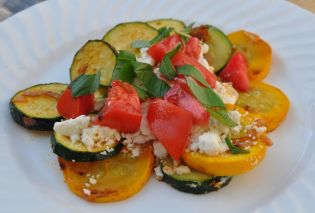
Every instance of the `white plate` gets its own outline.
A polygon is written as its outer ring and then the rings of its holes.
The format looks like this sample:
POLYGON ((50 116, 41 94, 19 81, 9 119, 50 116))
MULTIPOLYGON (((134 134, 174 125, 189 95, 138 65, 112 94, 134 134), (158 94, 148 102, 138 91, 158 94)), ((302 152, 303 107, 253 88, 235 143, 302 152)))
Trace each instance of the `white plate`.
POLYGON ((315 172, 314 143, 310 143, 312 138, 312 123, 314 107, 313 99, 315 91, 315 16, 284 1, 243 1, 239 0, 227 1, 195 1, 191 0, 179 1, 134 0, 124 1, 110 0, 106 1, 58 0, 39 4, 11 18, 0 24, 0 139, 1 143, 0 156, 0 204, 2 212, 67 212, 71 211, 86 212, 167 212, 172 209, 178 212, 251 212, 255 210, 262 212, 310 212, 315 209, 315 172), (30 132, 16 125, 9 116, 8 105, 9 98, 18 90, 42 82, 69 81, 68 70, 74 53, 89 39, 100 38, 112 26, 124 21, 147 20, 162 17, 170 17, 182 19, 188 23, 192 22, 212 24, 228 32, 240 29, 246 29, 260 35, 273 46, 273 61, 271 72, 266 81, 282 89, 291 99, 291 108, 286 121, 271 136, 275 144, 270 149, 264 162, 251 172, 235 177, 229 186, 218 192, 200 196, 181 193, 152 178, 140 193, 130 199, 121 202, 105 204, 92 204, 80 199, 72 194, 63 182, 63 178, 57 166, 56 157, 52 154, 49 142, 49 134, 30 132))

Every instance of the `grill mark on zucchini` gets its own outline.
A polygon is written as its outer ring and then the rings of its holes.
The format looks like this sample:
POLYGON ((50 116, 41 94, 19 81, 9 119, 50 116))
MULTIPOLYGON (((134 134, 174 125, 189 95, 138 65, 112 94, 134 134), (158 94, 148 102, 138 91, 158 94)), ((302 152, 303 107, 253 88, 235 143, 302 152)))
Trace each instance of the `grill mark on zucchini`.
POLYGON ((50 83, 48 84, 39 84, 25 89, 17 92, 11 99, 9 105, 10 113, 13 120, 18 124, 25 128, 33 130, 46 131, 52 130, 54 123, 60 121, 62 118, 57 111, 56 106, 59 97, 63 92, 67 86, 66 84, 56 83, 50 83))
POLYGON ((139 49, 133 48, 131 47, 131 43, 136 40, 150 40, 157 35, 158 31, 146 23, 142 22, 125 22, 127 23, 122 23, 115 26, 111 29, 104 35, 103 40, 107 42, 113 46, 116 50, 125 50, 130 51, 137 55, 139 54, 139 49))
POLYGON ((185 25, 183 21, 177 19, 166 18, 162 19, 158 19, 145 22, 150 25, 152 27, 156 29, 159 29, 163 27, 170 27, 174 28, 175 31, 182 31, 185 27, 185 25))
POLYGON ((70 161, 82 162, 93 161, 103 160, 113 156, 119 153, 123 147, 123 146, 119 141, 111 146, 104 146, 103 148, 99 148, 91 150, 91 151, 82 146, 78 147, 79 145, 72 144, 69 138, 60 135, 56 133, 54 133, 54 134, 51 138, 51 144, 53 152, 64 159, 70 161))
POLYGON ((171 163, 172 159, 165 159, 160 161, 161 170, 163 174, 162 181, 168 184, 172 187, 182 192, 194 194, 205 194, 213 191, 217 191, 227 185, 228 185, 232 178, 231 176, 213 176, 207 175, 191 169, 191 173, 179 175, 180 174, 168 174, 168 172, 165 172, 163 168, 168 167, 173 167, 173 163, 171 163))
POLYGON ((116 51, 111 45, 106 42, 102 40, 90 40, 84 44, 77 52, 74 57, 72 64, 70 68, 70 77, 71 81, 72 81, 82 74, 94 74, 98 71, 102 72, 101 73, 101 77, 100 84, 103 86, 108 86, 111 81, 112 75, 116 62, 116 51))

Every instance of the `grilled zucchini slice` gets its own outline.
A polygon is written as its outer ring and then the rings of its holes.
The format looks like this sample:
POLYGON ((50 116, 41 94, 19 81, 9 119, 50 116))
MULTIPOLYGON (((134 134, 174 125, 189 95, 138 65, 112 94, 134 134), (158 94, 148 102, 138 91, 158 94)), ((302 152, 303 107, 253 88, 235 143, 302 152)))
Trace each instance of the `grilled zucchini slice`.
POLYGON ((75 55, 70 69, 70 77, 71 81, 72 81, 82 74, 94 74, 100 70, 101 74, 100 84, 104 86, 109 86, 112 78, 112 73, 114 69, 116 62, 116 52, 114 48, 107 43, 101 40, 90 40, 82 46, 75 55))
POLYGON ((133 48, 131 47, 131 43, 136 40, 150 40, 157 35, 157 30, 145 23, 141 22, 128 22, 126 23, 122 23, 117 25, 111 29, 104 35, 103 40, 107 42, 113 46, 116 50, 126 50, 132 52, 137 55, 139 54, 139 49, 133 48))
POLYGON ((11 99, 9 105, 11 115, 14 121, 20 125, 28 129, 44 131, 52 130, 55 122, 60 121, 62 117, 59 114, 56 108, 57 103, 59 98, 63 92, 67 88, 67 84, 55 83, 50 83, 48 84, 38 84, 20 91, 15 94, 11 99))
POLYGON ((226 65, 230 58, 232 53, 232 45, 231 43, 225 34, 219 29, 213 26, 207 25, 203 25, 198 27, 191 29, 193 30, 189 33, 193 36, 197 37, 202 41, 209 45, 209 50, 204 56, 210 65, 214 68, 214 72, 218 72, 219 71, 226 65))
POLYGON ((129 153, 121 153, 111 158, 105 160, 92 162, 75 162, 67 161, 59 157, 59 164, 64 176, 65 182, 71 191, 78 196, 88 201, 101 203, 106 202, 120 201, 128 198, 140 191, 148 181, 152 171, 154 161, 154 157, 150 147, 144 147, 140 152, 139 157, 134 157, 129 153))
POLYGON ((182 21, 175 19, 155 19, 157 20, 152 20, 147 22, 149 25, 156 29, 159 29, 163 27, 169 27, 174 28, 175 31, 182 31, 185 27, 184 21, 183 23, 182 21))
POLYGON ((227 185, 228 185, 232 178, 232 176, 212 176, 199 172, 195 170, 191 170, 191 172, 186 174, 178 174, 174 172, 173 174, 169 174, 168 170, 174 166, 171 158, 167 158, 162 160, 161 159, 160 167, 161 165, 161 170, 163 174, 162 181, 165 182, 174 188, 180 191, 188 193, 197 194, 203 194, 218 190, 227 185))
POLYGON ((82 142, 80 142, 72 143, 69 137, 54 132, 54 134, 51 138, 51 144, 53 152, 57 155, 61 157, 66 160, 73 161, 81 162, 92 161, 96 161, 106 159, 110 157, 119 153, 123 146, 120 142, 121 141, 118 141, 109 146, 110 145, 104 145, 103 147, 97 148, 90 150, 88 150, 82 142))

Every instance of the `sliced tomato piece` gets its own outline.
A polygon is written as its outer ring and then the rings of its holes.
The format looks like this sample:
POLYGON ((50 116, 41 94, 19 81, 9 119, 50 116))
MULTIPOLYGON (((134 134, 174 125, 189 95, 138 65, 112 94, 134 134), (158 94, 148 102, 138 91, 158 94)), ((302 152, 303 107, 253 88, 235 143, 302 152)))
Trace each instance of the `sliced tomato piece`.
POLYGON ((249 90, 249 83, 248 70, 246 58, 239 52, 235 52, 235 54, 233 55, 228 63, 224 69, 220 72, 220 76, 224 82, 225 81, 232 82, 233 87, 238 90, 244 92, 245 92, 249 90))
POLYGON ((184 109, 192 113, 193 119, 193 123, 197 125, 207 125, 209 121, 209 114, 205 109, 192 95, 187 92, 178 84, 174 84, 170 90, 166 93, 164 97, 167 101, 184 109))
POLYGON ((138 131, 140 127, 141 119, 140 99, 136 91, 130 84, 117 80, 112 82, 112 87, 109 91, 107 99, 106 98, 105 104, 99 115, 97 121, 96 119, 95 124, 103 126, 107 126, 111 128, 117 129, 119 132, 130 133, 138 131))
POLYGON ((149 105, 147 115, 148 123, 150 128, 152 132, 155 136, 162 144, 166 149, 172 158, 176 160, 179 160, 183 153, 188 143, 188 139, 189 135, 192 125, 193 118, 191 113, 186 110, 179 107, 164 100, 158 99, 152 101, 149 105))
POLYGON ((151 46, 147 51, 150 56, 154 59, 156 63, 160 63, 162 60, 165 54, 175 48, 177 44, 181 42, 181 38, 177 34, 173 34, 175 35, 170 36, 159 42, 151 46))
POLYGON ((70 88, 67 88, 62 95, 58 101, 57 105, 57 109, 60 115, 61 115, 65 118, 69 119, 71 118, 75 118, 81 115, 87 114, 92 111, 93 111, 94 107, 94 94, 92 94, 76 97, 72 97, 72 93, 70 88))
POLYGON ((181 52, 175 54, 173 58, 171 60, 174 66, 182 66, 186 64, 192 65, 193 66, 200 71, 203 76, 208 83, 213 89, 216 85, 216 77, 212 72, 207 69, 202 65, 195 59, 181 52))
POLYGON ((183 53, 189 56, 198 60, 199 57, 201 52, 200 40, 196 37, 190 37, 190 38, 187 42, 184 49, 183 48, 183 53))

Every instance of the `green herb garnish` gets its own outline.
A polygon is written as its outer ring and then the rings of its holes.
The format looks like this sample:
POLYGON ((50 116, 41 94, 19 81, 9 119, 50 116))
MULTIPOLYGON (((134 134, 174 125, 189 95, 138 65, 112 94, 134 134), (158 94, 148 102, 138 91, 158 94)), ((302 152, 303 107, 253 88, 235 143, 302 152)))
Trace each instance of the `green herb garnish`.
POLYGON ((99 87, 100 79, 101 74, 100 73, 98 70, 96 74, 88 74, 90 75, 83 74, 79 76, 73 81, 71 83, 69 86, 71 89, 72 95, 73 97, 77 97, 94 93, 99 87))
POLYGON ((164 95, 170 88, 167 83, 157 77, 153 72, 153 68, 151 65, 144 63, 137 62, 135 63, 134 64, 134 70, 138 78, 142 81, 144 86, 151 95, 155 97, 163 97, 164 95))
POLYGON ((191 31, 194 24, 195 23, 192 23, 190 24, 181 31, 175 33, 179 34, 184 43, 188 43, 187 42, 191 36, 189 34, 191 31))
POLYGON ((160 65, 160 71, 168 80, 172 80, 176 75, 176 71, 173 66, 171 61, 171 57, 179 51, 181 44, 179 43, 175 48, 170 51, 164 56, 160 65))
POLYGON ((221 123, 229 127, 233 127, 237 126, 237 124, 234 120, 229 117, 229 115, 228 115, 226 110, 223 110, 219 109, 219 110, 208 109, 208 111, 211 115, 213 117, 221 123))
POLYGON ((158 34, 152 39, 150 41, 142 40, 137 40, 132 42, 131 47, 134 48, 144 48, 149 47, 154 44, 169 36, 170 34, 173 30, 173 28, 165 27, 163 27, 158 30, 158 34))
POLYGON ((194 95, 197 99, 197 100, 203 104, 207 107, 217 107, 225 110, 225 106, 223 102, 219 96, 209 87, 203 87, 199 85, 193 80, 186 76, 186 80, 187 84, 194 95))
POLYGON ((226 137, 225 140, 225 142, 229 148, 232 154, 244 154, 249 153, 249 151, 235 146, 233 145, 231 140, 230 137, 226 137))
POLYGON ((120 50, 116 59, 116 64, 112 75, 112 79, 115 80, 119 79, 120 80, 130 83, 132 83, 136 75, 135 74, 132 70, 133 70, 133 62, 136 61, 136 57, 131 53, 130 52, 121 50, 121 52, 120 50))
POLYGON ((194 67, 191 65, 187 64, 179 67, 176 67, 178 75, 179 74, 183 74, 181 75, 189 76, 193 78, 201 83, 206 87, 210 87, 209 85, 202 75, 199 70, 198 70, 194 67))

